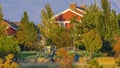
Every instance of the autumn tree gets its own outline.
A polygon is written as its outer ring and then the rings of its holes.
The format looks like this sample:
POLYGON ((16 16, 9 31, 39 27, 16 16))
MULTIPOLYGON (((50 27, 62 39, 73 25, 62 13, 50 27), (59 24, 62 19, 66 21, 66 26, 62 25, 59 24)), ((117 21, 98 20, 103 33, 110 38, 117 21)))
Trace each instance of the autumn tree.
POLYGON ((91 30, 83 34, 83 40, 82 38, 83 42, 83 44, 85 45, 86 51, 87 49, 90 53, 91 55, 94 51, 98 51, 102 46, 102 40, 96 29, 91 29, 91 30))
POLYGON ((34 23, 29 21, 29 18, 27 12, 25 11, 20 23, 20 27, 17 33, 17 39, 19 44, 24 45, 24 47, 26 47, 28 49, 32 49, 32 50, 36 49, 38 45, 37 42, 37 31, 35 26, 34 23))

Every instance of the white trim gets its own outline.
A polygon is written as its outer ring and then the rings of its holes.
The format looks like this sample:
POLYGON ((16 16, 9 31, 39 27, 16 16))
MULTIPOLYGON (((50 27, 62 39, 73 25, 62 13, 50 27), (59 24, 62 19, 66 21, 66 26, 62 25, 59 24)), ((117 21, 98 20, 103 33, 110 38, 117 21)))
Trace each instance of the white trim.
POLYGON ((15 28, 16 27, 11 26, 9 26, 15 30, 19 30, 15 28))
POLYGON ((63 23, 64 25, 65 28, 66 23, 70 23, 70 21, 57 21, 56 23, 60 24, 63 23))
POLYGON ((86 12, 78 8, 75 8, 78 10, 84 13, 86 13, 86 12))
POLYGON ((52 18, 57 17, 58 17, 58 16, 67 12, 68 11, 70 11, 82 17, 84 16, 74 11, 69 8, 64 11, 60 13, 59 13, 52 18))
POLYGON ((57 23, 62 22, 66 23, 70 23, 70 21, 57 21, 57 23))
MULTIPOLYGON (((70 23, 70 21, 56 21, 56 23, 64 22, 65 23, 70 23)), ((81 20, 78 22, 83 22, 81 20)))

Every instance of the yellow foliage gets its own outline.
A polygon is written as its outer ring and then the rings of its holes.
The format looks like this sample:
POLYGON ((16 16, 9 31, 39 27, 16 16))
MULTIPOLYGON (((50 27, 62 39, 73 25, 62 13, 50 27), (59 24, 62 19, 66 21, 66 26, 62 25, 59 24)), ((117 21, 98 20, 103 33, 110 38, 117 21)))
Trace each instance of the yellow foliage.
POLYGON ((19 68, 19 65, 11 59, 15 58, 14 57, 14 55, 12 54, 7 55, 9 56, 5 56, 5 62, 2 61, 4 60, 0 58, 0 68, 19 68))

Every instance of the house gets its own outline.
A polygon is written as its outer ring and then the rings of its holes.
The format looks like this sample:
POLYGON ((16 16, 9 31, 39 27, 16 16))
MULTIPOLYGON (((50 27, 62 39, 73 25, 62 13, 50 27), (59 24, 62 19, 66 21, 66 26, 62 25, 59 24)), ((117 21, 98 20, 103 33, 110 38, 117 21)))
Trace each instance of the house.
POLYGON ((56 19, 57 23, 61 24, 60 25, 60 26, 64 26, 66 29, 70 29, 72 25, 70 22, 70 21, 73 17, 77 17, 75 18, 77 21, 81 21, 81 20, 83 16, 84 13, 85 15, 85 11, 84 11, 86 7, 85 5, 81 5, 80 7, 76 7, 78 6, 74 3, 71 3, 69 6, 69 8, 58 14, 53 17, 56 19))
POLYGON ((15 24, 14 23, 7 20, 3 19, 0 24, 0 27, 1 25, 4 29, 3 33, 7 34, 8 35, 12 35, 16 34, 17 31, 19 26, 15 24))

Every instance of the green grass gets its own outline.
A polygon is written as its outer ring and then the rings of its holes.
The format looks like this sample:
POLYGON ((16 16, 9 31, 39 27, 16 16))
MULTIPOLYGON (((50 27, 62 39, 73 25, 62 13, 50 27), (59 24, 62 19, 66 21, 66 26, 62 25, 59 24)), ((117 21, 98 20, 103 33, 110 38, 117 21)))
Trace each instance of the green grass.
POLYGON ((24 62, 26 59, 33 58, 37 55, 36 54, 35 52, 19 52, 17 56, 18 61, 20 62, 24 62))

